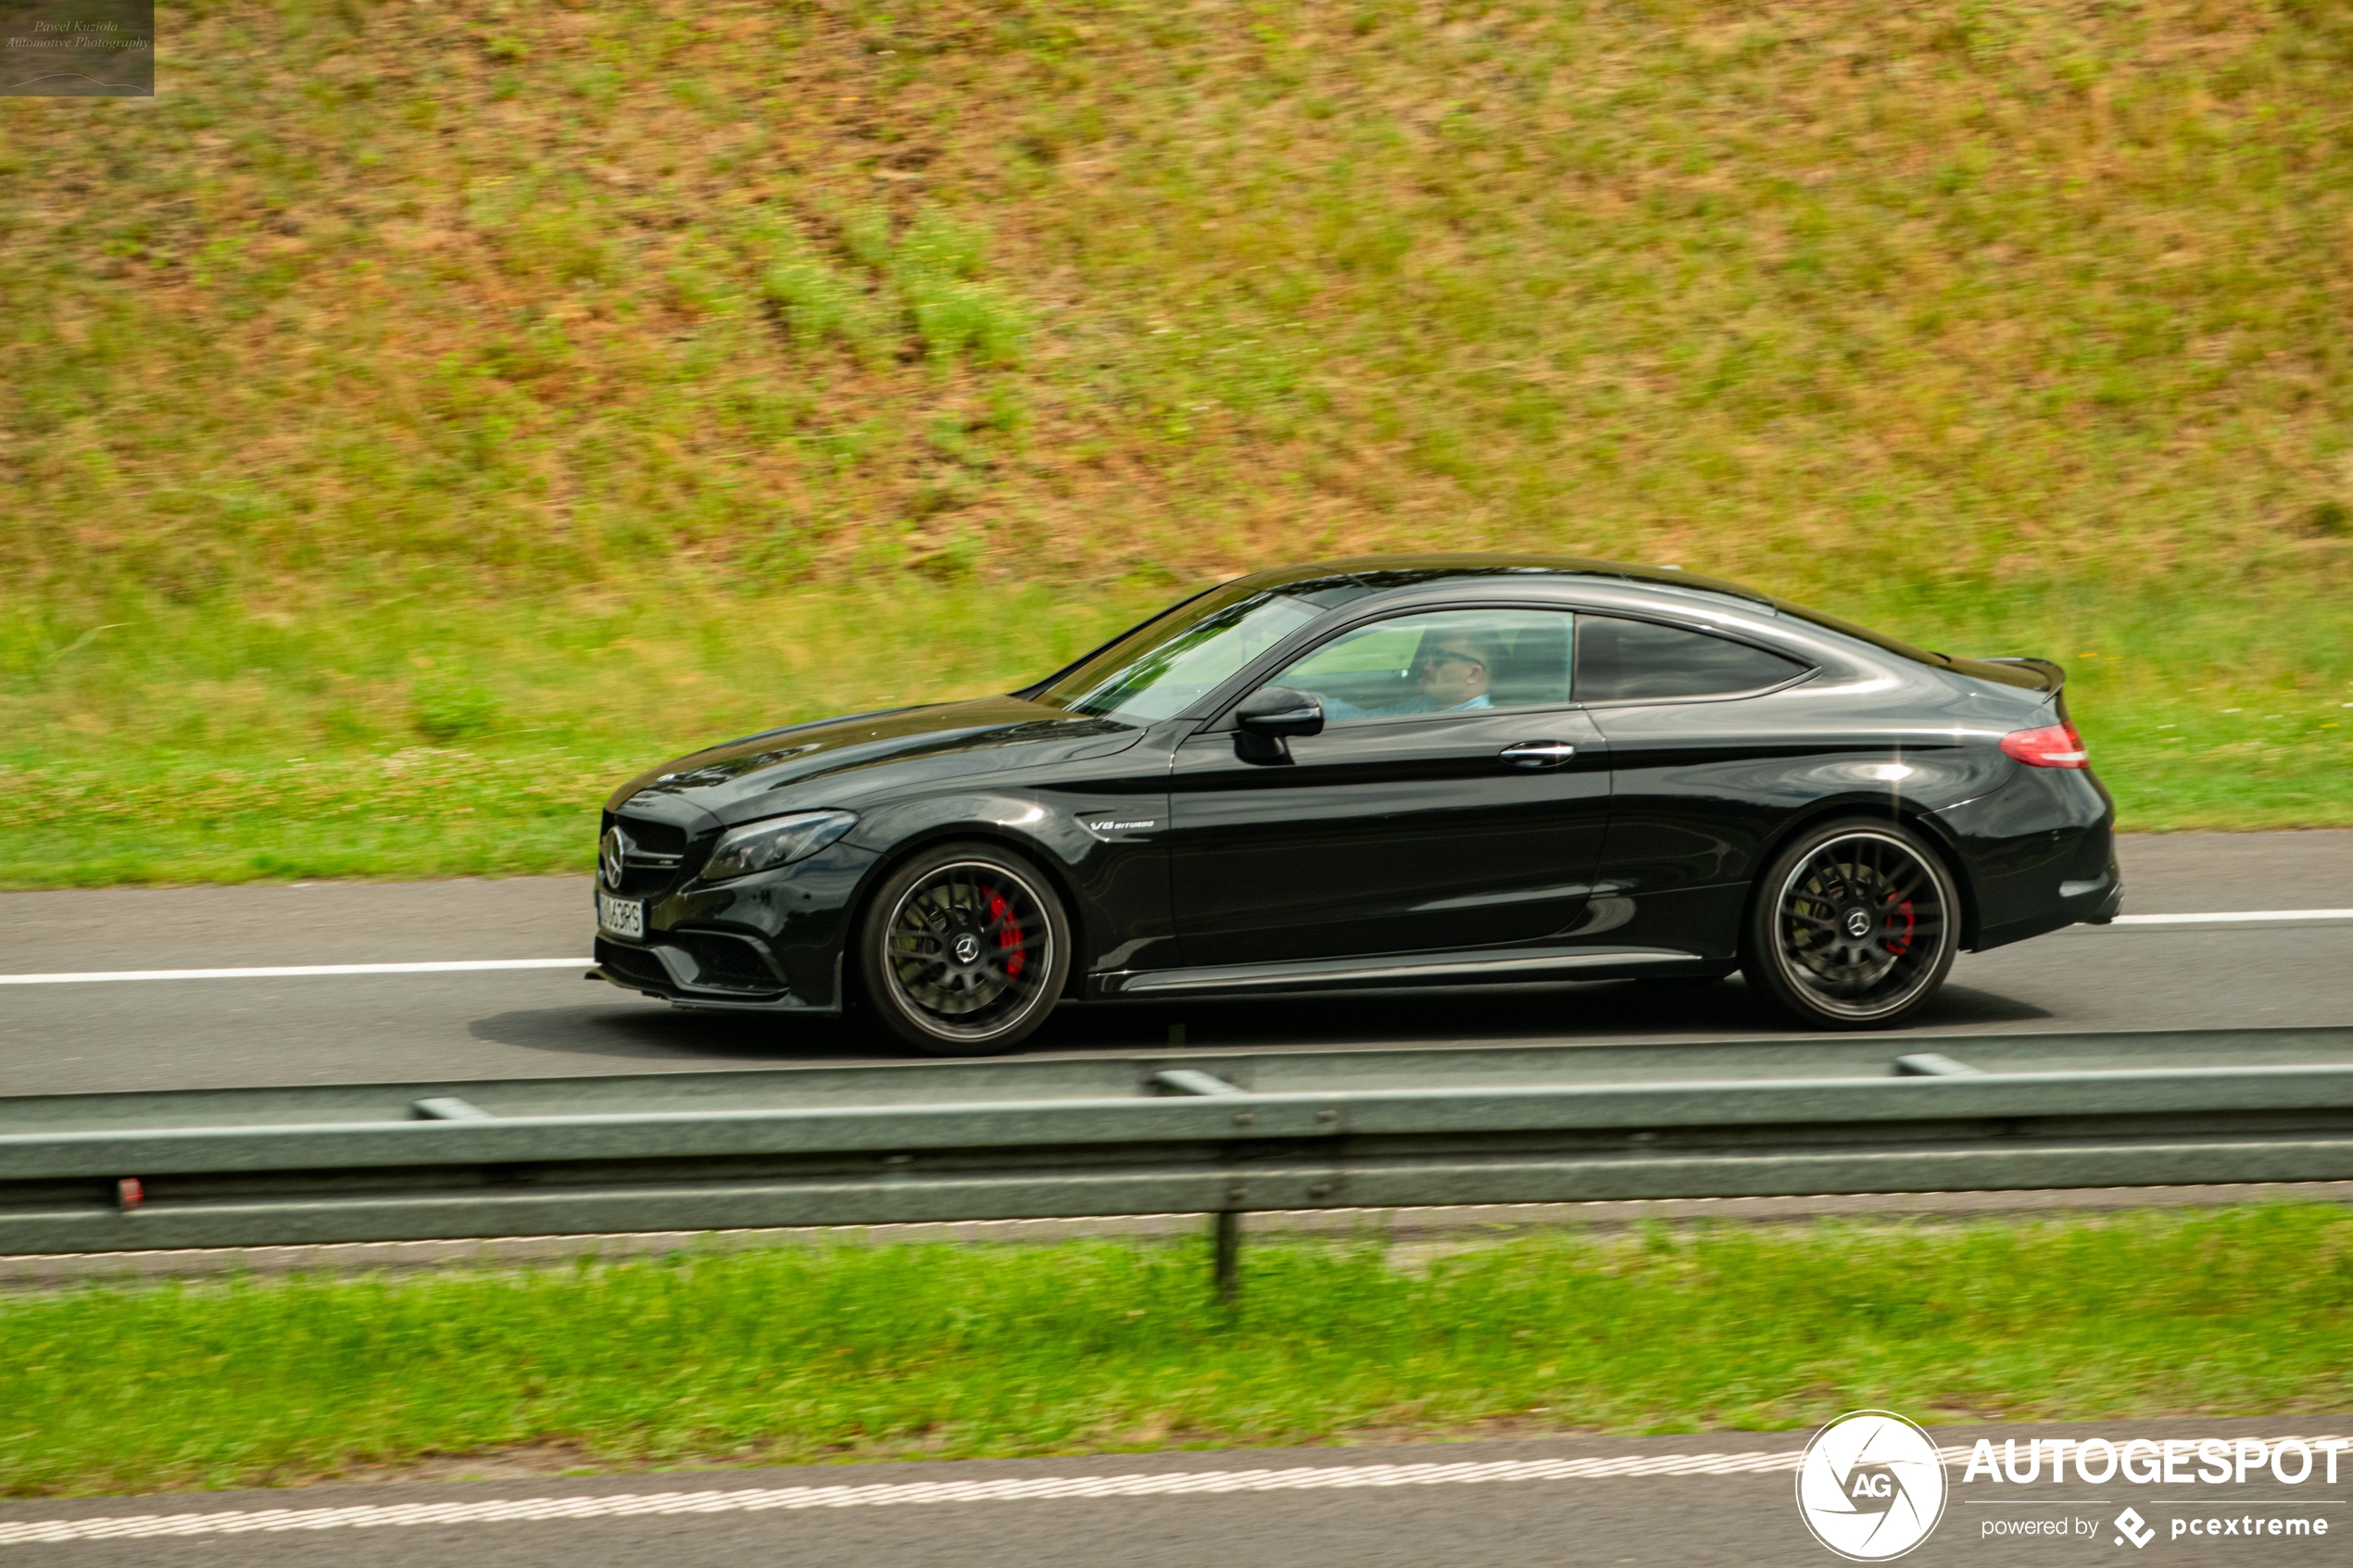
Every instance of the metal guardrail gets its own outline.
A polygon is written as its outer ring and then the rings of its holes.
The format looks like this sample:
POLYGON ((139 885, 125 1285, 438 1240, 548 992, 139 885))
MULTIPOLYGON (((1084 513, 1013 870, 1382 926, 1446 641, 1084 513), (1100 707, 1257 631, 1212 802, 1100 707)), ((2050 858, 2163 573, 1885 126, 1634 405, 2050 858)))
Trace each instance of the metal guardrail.
POLYGON ((910 1222, 1618 1199, 2353 1179, 2353 1028, 1856 1038, 1629 1046, 1163 1054, 402 1085, 0 1098, 0 1251, 13 1254, 910 1222))

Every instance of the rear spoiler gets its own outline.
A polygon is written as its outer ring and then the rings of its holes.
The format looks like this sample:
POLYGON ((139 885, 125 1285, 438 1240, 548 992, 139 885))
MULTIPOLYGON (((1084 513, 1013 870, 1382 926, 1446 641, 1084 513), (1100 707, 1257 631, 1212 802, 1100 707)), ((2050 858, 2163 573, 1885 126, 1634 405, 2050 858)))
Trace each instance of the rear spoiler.
POLYGON ((2067 673, 2058 663, 2037 658, 1996 658, 1982 659, 1952 659, 1952 668, 1960 672, 2018 687, 2044 692, 2050 699, 2060 720, 2067 718, 2063 691, 2067 673))

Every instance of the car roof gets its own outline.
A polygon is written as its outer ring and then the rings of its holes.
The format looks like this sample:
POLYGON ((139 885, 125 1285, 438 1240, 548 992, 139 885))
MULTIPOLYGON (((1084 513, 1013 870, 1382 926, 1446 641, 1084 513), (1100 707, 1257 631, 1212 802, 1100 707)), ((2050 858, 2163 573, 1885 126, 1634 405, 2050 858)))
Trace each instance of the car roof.
POLYGON ((1377 592, 1407 588, 1442 582, 1484 578, 1579 578, 1610 584, 1671 589, 1678 592, 1720 595, 1770 614, 1779 608, 1775 597, 1738 583, 1667 567, 1644 566, 1588 558, 1464 552, 1360 557, 1274 569, 1252 574, 1241 581, 1264 589, 1306 595, 1324 587, 1352 586, 1377 592))
POLYGON ((1728 580, 1686 571, 1673 566, 1649 566, 1587 558, 1463 552, 1352 558, 1261 571, 1230 583, 1290 594, 1333 608, 1369 595, 1398 594, 1435 584, 1515 579, 1523 582, 1580 582, 1597 587, 1665 596, 1686 602, 1718 599, 1718 607, 1780 619, 1785 626, 1806 625, 1931 668, 1956 670, 2007 684, 2039 687, 2048 684, 2042 676, 1975 661, 1957 661, 1860 625, 1728 580))

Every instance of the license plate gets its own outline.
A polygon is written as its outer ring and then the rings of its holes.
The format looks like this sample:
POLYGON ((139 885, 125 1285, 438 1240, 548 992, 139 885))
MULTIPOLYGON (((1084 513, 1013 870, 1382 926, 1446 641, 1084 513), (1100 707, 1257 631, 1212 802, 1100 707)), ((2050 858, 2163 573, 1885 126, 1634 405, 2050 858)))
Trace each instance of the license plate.
POLYGON ((600 928, 616 935, 642 939, 644 935, 644 905, 642 901, 617 898, 599 891, 597 896, 598 923, 600 928))

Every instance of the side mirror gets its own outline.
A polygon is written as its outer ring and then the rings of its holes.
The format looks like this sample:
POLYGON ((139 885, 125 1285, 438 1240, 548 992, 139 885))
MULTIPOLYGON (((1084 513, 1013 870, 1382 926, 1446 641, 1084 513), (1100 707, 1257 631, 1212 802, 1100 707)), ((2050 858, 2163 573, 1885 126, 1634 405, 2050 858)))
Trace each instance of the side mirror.
POLYGON ((1326 723, 1321 699, 1315 694, 1279 686, 1266 686, 1246 697, 1235 710, 1236 723, 1244 733, 1268 739, 1319 734, 1326 723))

